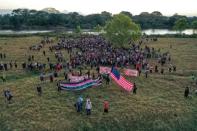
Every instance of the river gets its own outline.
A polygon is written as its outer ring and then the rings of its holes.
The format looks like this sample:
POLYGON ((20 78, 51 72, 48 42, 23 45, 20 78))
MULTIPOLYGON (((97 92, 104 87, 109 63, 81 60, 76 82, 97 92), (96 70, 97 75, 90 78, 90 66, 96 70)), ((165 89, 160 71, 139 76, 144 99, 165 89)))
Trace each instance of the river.
MULTIPOLYGON (((43 33, 54 32, 51 30, 23 30, 19 31, 7 30, 0 30, 0 34, 8 35, 11 34, 30 34, 43 33)), ((142 32, 148 35, 159 35, 174 34, 180 34, 180 32, 178 31, 171 30, 167 29, 145 29, 147 30, 142 30, 142 32)), ((197 30, 189 29, 187 29, 183 31, 182 32, 183 33, 187 35, 197 34, 197 30)), ((83 30, 83 33, 96 34, 98 34, 98 32, 92 32, 87 30, 83 30)), ((72 31, 67 31, 67 33, 72 33, 72 31)))

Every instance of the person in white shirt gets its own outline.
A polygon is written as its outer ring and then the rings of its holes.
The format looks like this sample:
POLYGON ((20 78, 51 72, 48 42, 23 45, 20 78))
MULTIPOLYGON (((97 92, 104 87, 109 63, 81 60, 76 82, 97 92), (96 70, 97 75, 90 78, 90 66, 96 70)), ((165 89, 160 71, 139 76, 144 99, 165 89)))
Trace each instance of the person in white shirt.
POLYGON ((86 111, 87 115, 91 115, 91 110, 92 106, 91 102, 89 98, 87 98, 86 105, 86 111))

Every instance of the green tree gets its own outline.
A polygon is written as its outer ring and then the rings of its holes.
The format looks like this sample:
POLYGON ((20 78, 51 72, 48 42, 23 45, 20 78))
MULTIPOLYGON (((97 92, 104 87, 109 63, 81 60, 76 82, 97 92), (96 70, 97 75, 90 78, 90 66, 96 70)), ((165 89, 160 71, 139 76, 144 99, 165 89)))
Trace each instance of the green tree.
POLYGON ((81 33, 81 27, 78 25, 74 31, 74 33, 76 33, 78 35, 82 34, 81 33))
POLYGON ((98 24, 98 25, 94 27, 94 31, 99 32, 101 32, 103 28, 98 24))
POLYGON ((130 17, 131 18, 132 18, 132 14, 130 12, 126 11, 121 11, 120 13, 124 14, 130 17))
POLYGON ((120 13, 121 14, 115 15, 113 16, 112 20, 111 20, 106 23, 105 30, 106 33, 105 34, 106 39, 110 41, 110 42, 114 44, 114 46, 121 47, 125 47, 131 40, 135 41, 136 40, 140 37, 141 33, 141 31, 139 25, 135 24, 132 20, 132 19, 125 15, 120 13))
POLYGON ((196 20, 192 22, 192 27, 193 29, 197 29, 197 20, 196 20))
POLYGON ((194 20, 192 23, 192 28, 195 29, 193 33, 196 34, 197 33, 196 28, 197 30, 197 20, 194 20))
POLYGON ((180 33, 188 27, 188 22, 186 18, 179 18, 175 23, 173 28, 176 30, 180 31, 180 33))

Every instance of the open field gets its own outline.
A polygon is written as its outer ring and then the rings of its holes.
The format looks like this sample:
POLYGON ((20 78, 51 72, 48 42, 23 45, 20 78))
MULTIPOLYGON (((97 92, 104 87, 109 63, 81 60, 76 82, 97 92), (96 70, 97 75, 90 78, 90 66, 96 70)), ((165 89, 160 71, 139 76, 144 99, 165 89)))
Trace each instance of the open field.
MULTIPOLYGON (((35 131, 42 130, 101 130, 99 131, 108 130, 118 131, 123 130, 142 130, 151 131, 155 130, 174 131, 197 131, 197 97, 193 94, 192 98, 186 99, 183 96, 185 86, 191 86, 193 91, 195 88, 193 83, 191 83, 190 77, 193 72, 197 75, 197 39, 187 38, 160 38, 157 42, 149 43, 150 47, 161 48, 161 51, 170 51, 172 58, 172 63, 177 66, 177 73, 168 73, 166 64, 165 74, 163 75, 153 73, 146 79, 143 74, 137 78, 128 78, 131 82, 136 82, 138 88, 137 95, 129 94, 120 90, 118 86, 112 82, 108 87, 104 84, 100 87, 88 89, 81 92, 68 92, 64 91, 60 93, 57 91, 55 81, 53 84, 49 83, 43 84, 43 95, 40 97, 38 96, 35 88, 39 80, 38 74, 23 71, 20 63, 17 70, 13 69, 6 72, 7 81, 6 83, 0 82, 0 131, 14 130, 18 131, 27 130, 31 130, 35 131), (75 111, 74 104, 79 95, 81 95, 85 98, 88 94, 90 96, 93 106, 91 116, 87 117, 84 112, 80 114, 75 111), (14 98, 11 104, 7 105, 3 96, 3 89, 5 89, 8 88, 12 91, 14 98), (107 98, 110 103, 110 109, 108 114, 103 114, 103 101, 107 98), (173 48, 169 48, 171 44, 173 48)), ((40 42, 42 38, 35 36, 29 37, 18 37, 14 38, 2 37, 0 39, 0 52, 4 52, 7 53, 7 58, 0 61, 6 61, 17 60, 17 62, 22 62, 27 61, 28 55, 33 54, 37 62, 47 62, 47 60, 42 54, 43 49, 39 52, 28 51, 28 47, 33 44, 40 42)), ((50 57, 52 61, 56 62, 54 54, 51 54, 46 46, 43 50, 46 50, 46 55, 50 57)), ((68 58, 67 52, 64 52, 64 56, 68 58)), ((151 63, 155 64, 155 60, 151 60, 151 63)), ((1 71, 0 77, 3 73, 1 71)), ((61 77, 57 79, 64 79, 61 77)))

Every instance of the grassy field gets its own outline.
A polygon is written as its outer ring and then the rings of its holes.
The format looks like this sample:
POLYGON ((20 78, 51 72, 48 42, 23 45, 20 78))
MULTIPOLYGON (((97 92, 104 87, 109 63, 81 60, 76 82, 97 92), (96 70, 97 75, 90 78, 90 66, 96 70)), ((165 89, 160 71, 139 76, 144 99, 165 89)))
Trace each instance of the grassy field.
MULTIPOLYGON (((152 131, 156 130, 167 131, 197 131, 197 96, 193 95, 190 99, 185 99, 183 96, 185 86, 191 86, 193 91, 195 88, 193 83, 191 83, 190 77, 192 73, 197 73, 197 39, 187 38, 160 38, 157 42, 149 43, 149 46, 162 49, 160 51, 170 51, 172 58, 172 63, 177 66, 177 73, 167 73, 167 63, 165 73, 164 75, 152 73, 147 79, 143 75, 136 78, 126 78, 129 80, 136 83, 138 88, 137 95, 130 94, 122 91, 117 85, 112 82, 111 81, 110 86, 103 85, 97 88, 93 88, 80 92, 57 92, 56 83, 47 83, 42 85, 43 89, 43 95, 40 97, 38 96, 35 88, 39 80, 38 75, 28 72, 23 71, 20 64, 20 68, 11 70, 6 72, 7 81, 6 83, 0 82, 0 130, 3 131, 12 130, 21 131, 30 130, 34 131, 45 130, 97 130, 101 131, 108 130, 116 131, 127 130, 141 130, 152 131), (89 95, 93 104, 92 115, 86 117, 85 112, 78 114, 73 105, 80 94, 85 98, 88 94, 89 95), (9 88, 14 96, 14 98, 11 104, 7 105, 3 96, 3 89, 5 89, 9 88), (110 103, 110 110, 108 114, 103 114, 103 101, 107 98, 110 103), (169 48, 171 44, 173 48, 169 48)), ((48 56, 55 62, 56 62, 54 54, 49 53, 47 46, 39 52, 28 51, 28 47, 33 44, 40 42, 41 38, 41 37, 33 36, 29 37, 19 37, 15 38, 1 37, 0 40, 0 52, 6 52, 8 57, 1 62, 15 60, 19 62, 27 61, 28 55, 34 55, 36 60, 40 62, 47 62, 47 60, 42 54, 42 50, 46 50, 48 56)), ((155 64, 156 60, 151 60, 151 64, 155 64)), ((69 56, 64 52, 65 57, 69 56)), ((0 71, 1 75, 4 73, 0 71)), ((57 79, 64 79, 61 77, 57 79)))

